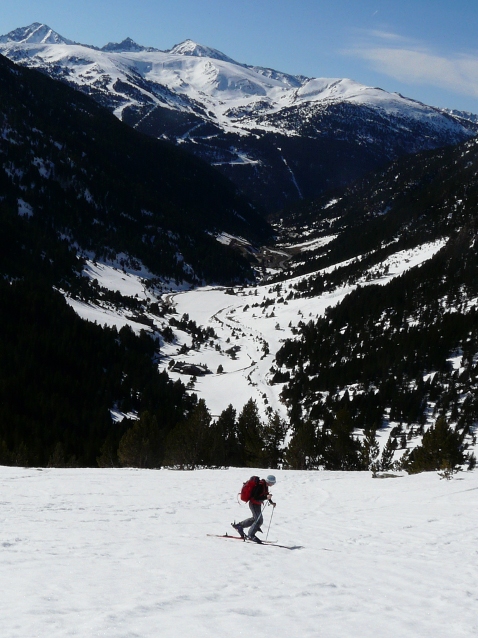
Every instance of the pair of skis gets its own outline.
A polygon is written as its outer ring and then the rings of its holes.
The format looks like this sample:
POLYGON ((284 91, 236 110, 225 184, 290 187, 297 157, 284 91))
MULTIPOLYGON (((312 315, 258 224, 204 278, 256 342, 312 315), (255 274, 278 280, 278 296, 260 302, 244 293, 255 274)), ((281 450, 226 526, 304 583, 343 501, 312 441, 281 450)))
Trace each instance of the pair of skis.
POLYGON ((291 550, 296 549, 300 549, 302 546, 287 546, 279 544, 273 541, 261 541, 261 543, 256 543, 256 542, 240 536, 231 535, 226 533, 222 535, 216 534, 209 534, 206 536, 226 539, 239 540, 244 542, 251 543, 258 545, 263 545, 282 548, 291 550))

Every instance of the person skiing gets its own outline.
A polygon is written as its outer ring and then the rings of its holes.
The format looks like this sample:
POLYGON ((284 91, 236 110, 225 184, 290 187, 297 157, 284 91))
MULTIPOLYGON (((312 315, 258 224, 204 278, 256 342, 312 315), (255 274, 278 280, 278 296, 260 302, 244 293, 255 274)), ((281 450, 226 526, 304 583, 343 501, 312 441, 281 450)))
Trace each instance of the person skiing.
POLYGON ((267 501, 274 507, 277 505, 271 500, 272 494, 270 494, 268 488, 276 483, 276 479, 274 475, 269 475, 264 479, 260 479, 257 484, 253 489, 248 503, 252 516, 239 523, 230 523, 242 537, 260 544, 262 541, 256 536, 256 532, 262 531, 260 528, 263 522, 262 509, 262 505, 267 501), (247 536, 244 530, 248 528, 249 530, 247 536))

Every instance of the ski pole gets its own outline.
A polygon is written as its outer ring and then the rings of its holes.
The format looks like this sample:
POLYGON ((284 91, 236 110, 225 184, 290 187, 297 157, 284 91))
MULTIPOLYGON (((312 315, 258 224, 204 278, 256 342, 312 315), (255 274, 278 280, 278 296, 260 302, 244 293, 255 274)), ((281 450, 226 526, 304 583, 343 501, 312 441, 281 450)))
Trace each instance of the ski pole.
POLYGON ((267 541, 271 524, 273 515, 275 508, 275 503, 272 511, 271 516, 267 533, 266 537, 266 541, 267 541))

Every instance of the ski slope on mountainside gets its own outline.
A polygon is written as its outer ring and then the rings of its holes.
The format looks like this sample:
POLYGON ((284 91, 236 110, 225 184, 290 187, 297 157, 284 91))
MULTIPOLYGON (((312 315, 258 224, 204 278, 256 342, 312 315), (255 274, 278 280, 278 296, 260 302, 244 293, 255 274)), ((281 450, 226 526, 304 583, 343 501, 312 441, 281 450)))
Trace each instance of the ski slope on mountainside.
MULTIPOLYGON (((206 536, 231 531, 230 521, 244 519, 249 509, 235 500, 241 484, 255 469, 204 470, 192 472, 132 470, 0 468, 1 507, 2 638, 70 638, 124 638, 258 636, 265 638, 328 638, 394 636, 404 638, 471 638, 477 635, 478 576, 476 571, 478 514, 475 506, 478 477, 477 472, 460 473, 453 481, 440 480, 436 473, 372 480, 370 473, 275 471, 278 479, 272 493, 277 503, 268 537, 294 549, 263 546, 206 536)), ((272 507, 265 510, 264 537, 271 520, 272 507)))

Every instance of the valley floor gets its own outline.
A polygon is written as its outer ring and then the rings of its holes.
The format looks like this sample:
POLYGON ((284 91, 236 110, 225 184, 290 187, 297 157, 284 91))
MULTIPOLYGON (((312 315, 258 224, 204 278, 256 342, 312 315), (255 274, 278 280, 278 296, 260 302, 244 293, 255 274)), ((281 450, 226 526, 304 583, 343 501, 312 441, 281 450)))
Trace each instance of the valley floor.
MULTIPOLYGON (((208 470, 191 472, 133 470, 0 468, 1 510, 2 637, 9 638, 111 637, 116 638, 260 636, 264 638, 332 638, 392 636, 403 638, 470 638, 478 633, 477 604, 478 513, 475 507, 478 473, 459 473, 452 481, 440 480, 436 473, 372 480, 370 473, 275 471, 278 480, 273 492, 277 503, 268 537, 294 549, 261 546, 206 536, 231 531, 230 522, 247 517, 248 507, 237 503, 236 494, 253 469, 208 470)), ((268 528, 272 509, 266 509, 264 531, 268 528)))
MULTIPOLYGON (((278 284, 265 284, 231 289, 208 287, 180 291, 166 296, 179 317, 185 314, 199 325, 215 329, 220 350, 209 344, 191 349, 185 354, 179 354, 181 345, 191 345, 191 338, 180 332, 176 332, 176 342, 163 346, 160 366, 167 369, 171 359, 197 364, 206 364, 212 374, 197 378, 193 389, 203 399, 215 417, 230 403, 239 411, 251 397, 255 400, 261 413, 266 415, 268 407, 287 418, 287 411, 280 399, 282 384, 270 385, 270 372, 275 360, 275 355, 285 341, 294 337, 294 331, 300 322, 307 323, 323 316, 326 310, 337 305, 360 284, 365 285, 372 283, 384 285, 407 270, 428 260, 442 247, 444 242, 433 242, 411 250, 397 253, 381 264, 381 268, 375 267, 353 285, 344 284, 317 296, 294 298, 295 285, 311 275, 295 277, 278 284), (237 350, 232 359, 227 353, 234 346, 237 350), (217 374, 218 365, 223 366, 223 373, 217 374), (387 275, 381 273, 386 265, 387 275)), ((171 377, 187 381, 184 375, 168 370, 171 377)))
MULTIPOLYGON (((207 367, 208 374, 196 378, 191 388, 200 398, 204 398, 212 415, 216 417, 230 404, 239 412, 250 398, 254 399, 262 416, 266 417, 270 410, 276 411, 286 419, 287 411, 280 399, 282 384, 270 385, 271 370, 277 352, 286 340, 294 337, 298 324, 314 321, 325 313, 326 309, 337 305, 359 285, 379 284, 384 285, 407 270, 431 258, 443 245, 443 240, 420 246, 412 250, 398 252, 376 267, 372 267, 365 275, 352 285, 345 283, 321 295, 310 297, 294 297, 295 287, 300 281, 313 277, 315 273, 292 278, 280 283, 230 288, 207 286, 193 289, 168 282, 159 290, 148 289, 146 285, 152 275, 146 270, 123 269, 117 264, 105 264, 89 261, 84 274, 91 279, 95 279, 106 289, 144 300, 152 298, 167 306, 174 315, 169 312, 161 319, 153 314, 149 314, 149 320, 161 329, 170 326, 170 319, 180 320, 185 315, 203 329, 213 329, 215 337, 196 345, 192 335, 179 326, 173 326, 174 339, 172 343, 162 343, 159 367, 167 371, 170 377, 188 383, 193 376, 170 367, 175 363, 207 367)), ((119 328, 128 325, 136 332, 149 327, 137 322, 133 313, 116 308, 109 304, 86 304, 68 297, 67 301, 82 318, 119 328)))

